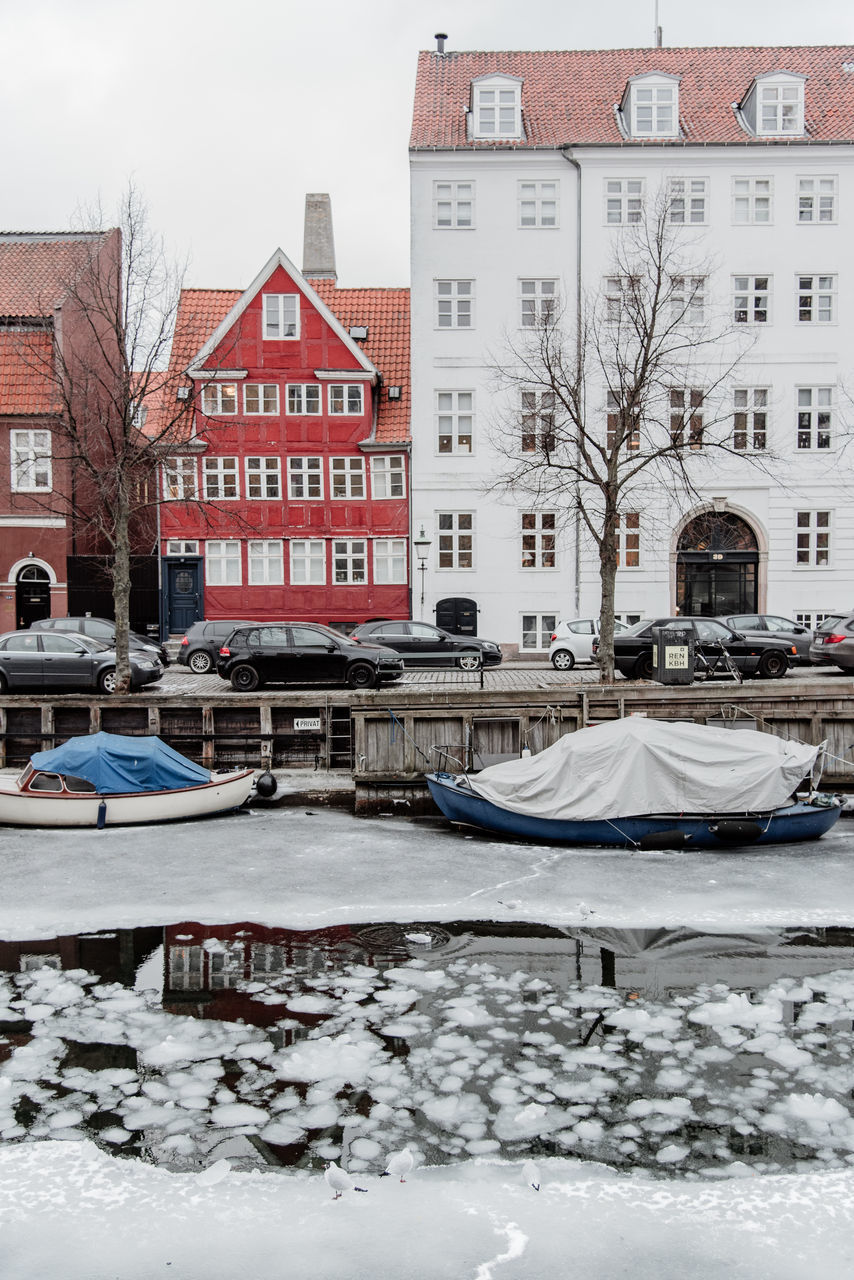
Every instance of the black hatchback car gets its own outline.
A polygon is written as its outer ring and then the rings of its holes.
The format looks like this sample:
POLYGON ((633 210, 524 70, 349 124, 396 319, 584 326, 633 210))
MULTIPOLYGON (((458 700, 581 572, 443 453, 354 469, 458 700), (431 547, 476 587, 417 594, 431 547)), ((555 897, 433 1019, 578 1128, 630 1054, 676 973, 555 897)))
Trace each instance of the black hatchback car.
POLYGON ((250 625, 251 620, 243 619, 218 619, 207 621, 201 620, 193 623, 182 638, 177 656, 177 662, 188 667, 195 673, 199 675, 211 672, 215 666, 222 646, 233 631, 240 626, 250 625))
POLYGON ((402 674, 403 664, 399 654, 379 645, 362 643, 320 624, 287 622, 243 625, 233 631, 221 648, 217 663, 217 673, 238 691, 250 692, 267 683, 308 684, 322 682, 345 684, 355 689, 374 688, 382 681, 396 680, 402 674))
POLYGON ((722 644, 743 675, 764 678, 779 678, 785 675, 796 654, 794 645, 775 640, 769 635, 767 639, 749 638, 713 618, 699 616, 684 616, 642 620, 614 637, 615 666, 626 678, 653 679, 655 674, 653 655, 653 629, 658 627, 692 632, 696 650, 713 658, 722 644))
POLYGON ((363 623, 351 633, 357 639, 387 646, 400 654, 406 666, 456 666, 464 670, 475 670, 482 666, 500 665, 503 653, 497 643, 479 638, 452 634, 430 624, 414 620, 396 621, 385 620, 363 623))

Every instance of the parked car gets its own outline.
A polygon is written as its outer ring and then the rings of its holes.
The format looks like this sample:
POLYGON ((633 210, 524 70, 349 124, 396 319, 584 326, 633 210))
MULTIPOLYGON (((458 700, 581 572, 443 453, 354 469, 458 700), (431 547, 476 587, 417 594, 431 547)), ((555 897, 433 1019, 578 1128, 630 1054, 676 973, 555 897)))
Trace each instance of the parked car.
POLYGON ((249 624, 250 620, 241 619, 217 620, 193 622, 181 640, 177 658, 179 664, 188 666, 195 674, 206 674, 214 669, 222 646, 229 636, 237 627, 249 624))
POLYGON ((763 678, 779 678, 784 676, 796 654, 795 647, 770 637, 761 640, 750 639, 715 619, 699 616, 683 616, 642 620, 614 638, 615 667, 627 678, 652 679, 655 674, 652 630, 659 627, 693 632, 696 651, 705 652, 711 659, 722 643, 742 675, 763 678))
MULTIPOLYGON (((99 641, 81 634, 63 634, 49 630, 31 629, 6 633, 0 636, 0 691, 26 689, 34 691, 68 692, 96 689, 103 693, 113 693, 116 685, 116 652, 99 641)), ((155 655, 133 652, 130 656, 132 689, 160 680, 164 669, 155 655)))
MULTIPOLYGON (((32 630, 53 630, 63 632, 84 634, 102 642, 111 647, 115 645, 115 622, 108 619, 86 616, 79 617, 55 617, 41 619, 30 624, 32 630)), ((168 666, 169 660, 166 648, 158 642, 133 631, 129 631, 129 649, 155 655, 164 669, 168 666)))
POLYGON ((455 666, 465 670, 475 670, 482 666, 500 665, 503 656, 500 646, 494 642, 473 637, 453 634, 428 623, 412 620, 383 620, 364 623, 355 628, 351 635, 354 639, 380 644, 402 655, 405 666, 440 667, 455 666))
MULTIPOLYGON (((593 641, 599 642, 599 619, 584 618, 558 623, 556 629, 552 634, 549 655, 553 667, 559 670, 571 670, 577 662, 593 662, 593 641)), ((615 619, 614 628, 616 634, 627 629, 627 624, 615 619)))
POLYGON ((751 638, 764 638, 769 635, 789 645, 794 645, 797 652, 796 662, 809 664, 811 660, 809 652, 813 636, 812 629, 791 619, 775 615, 739 614, 718 617, 718 621, 751 638))
POLYGON ((287 622, 272 624, 249 624, 235 628, 221 648, 216 666, 217 672, 223 679, 228 679, 235 690, 249 692, 267 683, 308 684, 318 682, 344 683, 355 689, 374 688, 381 682, 396 679, 402 674, 403 664, 400 655, 388 648, 355 640, 320 624, 287 622))
POLYGON ((810 648, 810 657, 813 662, 825 665, 833 665, 846 672, 854 670, 854 613, 830 615, 815 630, 810 648))

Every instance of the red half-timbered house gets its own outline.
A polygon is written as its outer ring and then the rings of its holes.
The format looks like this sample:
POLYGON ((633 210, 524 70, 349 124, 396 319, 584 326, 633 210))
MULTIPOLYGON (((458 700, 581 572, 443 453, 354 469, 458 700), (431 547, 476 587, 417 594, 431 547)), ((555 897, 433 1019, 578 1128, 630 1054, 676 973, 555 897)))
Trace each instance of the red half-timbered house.
POLYGON ((307 279, 278 249, 245 292, 185 289, 181 299, 172 356, 172 369, 185 373, 188 414, 186 445, 164 468, 160 527, 166 628, 174 635, 199 618, 293 619, 319 621, 347 629, 368 618, 409 616, 409 293, 407 289, 338 289, 334 278, 307 279))

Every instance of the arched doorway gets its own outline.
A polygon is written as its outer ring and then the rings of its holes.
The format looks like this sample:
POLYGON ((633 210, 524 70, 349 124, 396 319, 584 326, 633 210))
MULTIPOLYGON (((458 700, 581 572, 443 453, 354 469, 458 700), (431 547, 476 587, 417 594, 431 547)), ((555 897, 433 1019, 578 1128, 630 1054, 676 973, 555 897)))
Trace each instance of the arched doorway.
POLYGON ((18 629, 26 629, 34 622, 50 616, 50 578, 48 573, 41 565, 26 565, 18 572, 16 580, 16 616, 18 629))
POLYGON ((757 612, 759 550, 756 534, 746 521, 733 513, 708 511, 693 518, 685 527, 679 537, 677 545, 676 584, 676 602, 681 614, 710 616, 757 612))
POLYGON ((477 634, 477 615, 478 609, 475 601, 467 598, 446 598, 441 600, 436 604, 435 611, 436 626, 453 634, 473 636, 477 634))

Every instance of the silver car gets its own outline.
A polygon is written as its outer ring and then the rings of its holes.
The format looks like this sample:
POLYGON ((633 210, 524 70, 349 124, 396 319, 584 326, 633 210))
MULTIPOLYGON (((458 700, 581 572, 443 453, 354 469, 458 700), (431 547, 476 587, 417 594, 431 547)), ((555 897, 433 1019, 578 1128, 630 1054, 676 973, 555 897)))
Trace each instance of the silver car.
MULTIPOLYGON (((62 634, 52 631, 25 630, 0 634, 0 693, 24 688, 33 692, 73 692, 83 690, 96 690, 108 694, 114 693, 116 685, 116 652, 97 640, 80 634, 62 634)), ((134 652, 130 655, 131 687, 137 688, 160 679, 164 671, 157 657, 134 652)))
POLYGON ((833 665, 844 671, 854 671, 854 613, 832 615, 827 618, 816 628, 810 650, 811 661, 824 665, 833 665))
POLYGON ((811 662, 810 650, 814 633, 809 627, 787 618, 774 615, 742 614, 719 616, 719 621, 750 638, 766 639, 770 636, 796 648, 797 656, 794 661, 807 664, 811 662))

